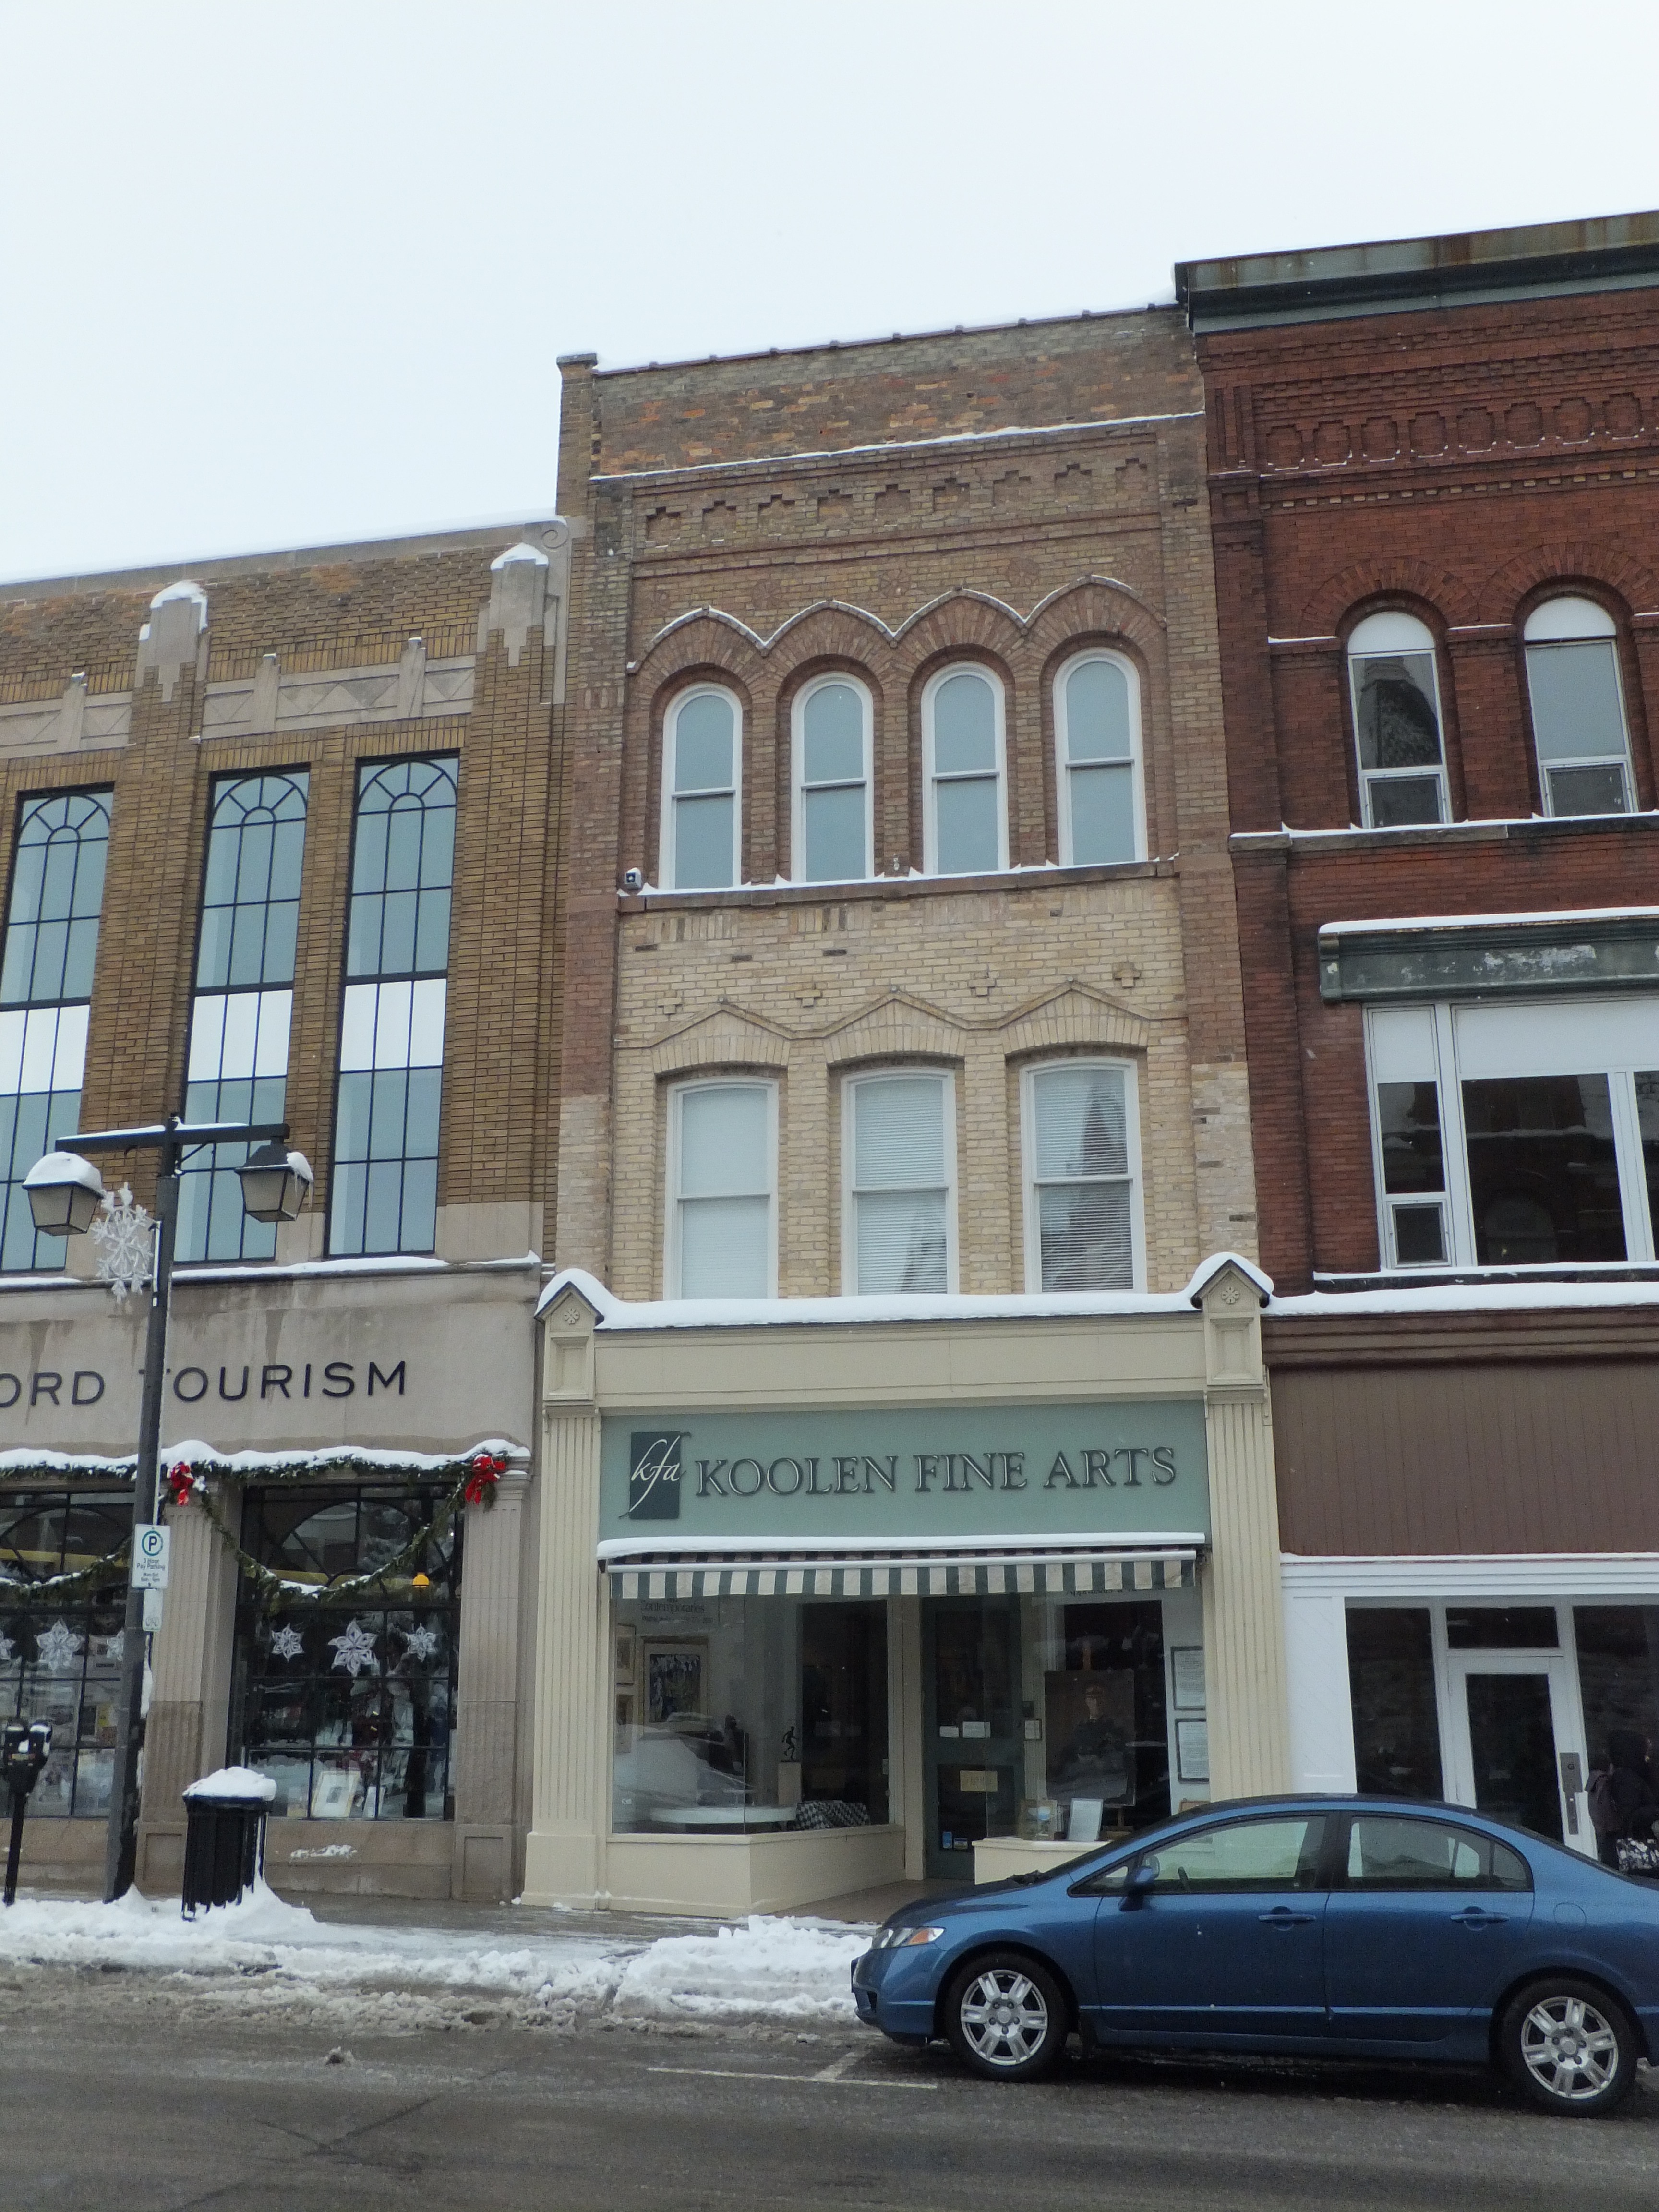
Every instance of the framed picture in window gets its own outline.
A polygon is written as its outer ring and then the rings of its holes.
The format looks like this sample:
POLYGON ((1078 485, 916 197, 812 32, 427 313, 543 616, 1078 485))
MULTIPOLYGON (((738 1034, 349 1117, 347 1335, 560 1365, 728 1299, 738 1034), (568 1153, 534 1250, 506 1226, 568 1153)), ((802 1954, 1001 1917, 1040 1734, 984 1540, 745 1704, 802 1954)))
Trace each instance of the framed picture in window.
POLYGON ((1204 1711, 1206 1705, 1204 1653, 1201 1646, 1193 1647, 1171 1647, 1170 1656, 1173 1703, 1177 1711, 1204 1711))
POLYGON ((649 1642, 644 1647, 645 1722, 654 1726, 670 1725, 680 1716, 701 1715, 705 1711, 706 1641, 678 1639, 672 1642, 649 1642))
POLYGON ((1206 1719, 1178 1719, 1176 1723, 1178 1774, 1182 1781, 1207 1783, 1210 1779, 1206 1719))
POLYGON ((617 1624, 614 1633, 615 1662, 615 1685, 619 1689, 631 1689, 635 1685, 636 1632, 633 1624, 617 1624))

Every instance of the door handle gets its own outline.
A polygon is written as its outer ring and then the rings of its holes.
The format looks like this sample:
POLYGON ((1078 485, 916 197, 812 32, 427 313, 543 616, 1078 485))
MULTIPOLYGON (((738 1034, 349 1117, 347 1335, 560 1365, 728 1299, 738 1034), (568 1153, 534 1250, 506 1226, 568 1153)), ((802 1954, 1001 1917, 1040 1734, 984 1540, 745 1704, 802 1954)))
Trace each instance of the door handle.
POLYGON ((1477 1929, 1505 1923, 1508 1916, 1494 1914, 1478 1907, 1470 1907, 1451 1916, 1453 1921, 1473 1929, 1477 1929))
POLYGON ((1257 1916, 1261 1923, 1282 1929, 1288 1929, 1313 1923, 1316 1916, 1311 1913, 1294 1911, 1286 1907, 1281 1906, 1257 1916))

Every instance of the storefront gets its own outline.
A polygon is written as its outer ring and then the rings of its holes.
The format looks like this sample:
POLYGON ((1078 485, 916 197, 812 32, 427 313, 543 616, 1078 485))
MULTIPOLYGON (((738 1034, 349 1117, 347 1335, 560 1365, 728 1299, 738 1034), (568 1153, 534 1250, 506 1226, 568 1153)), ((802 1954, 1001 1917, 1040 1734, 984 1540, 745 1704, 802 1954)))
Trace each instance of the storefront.
MULTIPOLYGON (((537 1266, 529 1263, 197 1270, 176 1278, 162 1443, 173 1565, 152 1638, 137 1881, 149 1893, 176 1887, 182 1869, 184 1786, 226 1761, 258 1767, 276 1784, 268 1866, 278 1887, 501 1898, 514 1894, 528 1803, 527 1766, 520 1756, 523 1555, 533 1540, 528 1453, 537 1266)), ((0 1698, 6 1712, 53 1723, 54 1754, 30 1808, 25 1879, 97 1882, 108 1809, 145 1307, 141 1297, 118 1306, 102 1287, 57 1281, 9 1286, 0 1297, 0 1698)))
POLYGON ((535 1814, 526 1857, 526 1897, 649 1910, 744 1909, 804 1904, 910 1878, 986 1879, 1149 1824, 1183 1803, 1279 1781, 1284 1733, 1272 1468, 1259 1351, 1260 1278, 1222 1260, 1173 1297, 778 1302, 775 1306, 626 1305, 580 1274, 560 1277, 544 1298, 546 1508, 542 1524, 535 1814))

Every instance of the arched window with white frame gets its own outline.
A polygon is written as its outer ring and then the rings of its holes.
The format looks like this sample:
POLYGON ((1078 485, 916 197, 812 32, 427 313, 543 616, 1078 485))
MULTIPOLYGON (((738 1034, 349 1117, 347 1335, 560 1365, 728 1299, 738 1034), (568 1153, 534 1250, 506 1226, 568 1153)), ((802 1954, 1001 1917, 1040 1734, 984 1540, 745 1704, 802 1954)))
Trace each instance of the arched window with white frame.
POLYGON ((1583 597, 1562 596, 1548 599, 1534 610, 1523 626, 1524 649, 1540 789, 1547 816, 1566 817, 1630 812, 1634 803, 1627 723, 1618 658, 1616 626, 1604 608, 1583 597))
POLYGON ((1441 823, 1450 817, 1434 640, 1425 623, 1406 612, 1389 611, 1370 615, 1358 624, 1348 640, 1347 659, 1364 825, 1373 829, 1441 823))
POLYGON ((1133 663, 1118 653, 1092 650, 1067 661, 1055 679, 1054 702, 1060 865, 1079 866, 1142 860, 1146 857, 1146 811, 1139 677, 1133 663))
POLYGON ((1027 1290, 1032 1291, 1139 1289, 1146 1282, 1136 1069, 1126 1060, 1071 1058, 1026 1068, 1022 1074, 1022 1146, 1026 1197, 1024 1212, 1027 1290))
POLYGON ((861 881, 873 873, 872 805, 872 709, 871 696, 863 684, 847 676, 834 673, 809 683, 798 696, 793 707, 794 781, 792 874, 796 882, 861 881))
POLYGON ((777 1084, 771 1079, 732 1077, 687 1081, 675 1085, 669 1097, 665 1294, 670 1297, 769 1297, 777 1295, 777 1084))
POLYGON ((998 872, 1009 865, 1005 795, 1006 756, 1004 693, 1000 682, 985 666, 971 662, 942 670, 926 686, 922 703, 924 768, 924 861, 927 873, 941 875, 998 872))
POLYGON ((680 890, 733 887, 740 879, 742 711, 733 694, 712 685, 698 685, 681 694, 671 705, 665 723, 661 872, 664 887, 680 890))

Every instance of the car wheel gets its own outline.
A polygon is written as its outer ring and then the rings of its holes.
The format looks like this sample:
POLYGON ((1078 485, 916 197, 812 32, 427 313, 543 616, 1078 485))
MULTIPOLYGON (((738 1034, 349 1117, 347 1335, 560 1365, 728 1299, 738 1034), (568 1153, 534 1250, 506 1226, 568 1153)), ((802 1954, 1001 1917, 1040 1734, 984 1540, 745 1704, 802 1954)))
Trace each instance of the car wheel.
POLYGON ((1033 1960, 1019 1953, 998 1953, 971 1961, 951 1984, 945 2002, 945 2030, 952 2048, 965 2064, 985 2077, 1000 2080, 1034 2080, 1051 2074, 1062 2057, 1069 2029, 1069 2012, 1066 1998, 1054 1976, 1033 1960))
POLYGON ((1534 1981, 1518 1991, 1505 2010, 1499 2029, 1499 2052, 1510 2078, 1540 2108, 1560 2114, 1587 2117, 1609 2112, 1623 2101, 1632 2086, 1638 2053, 1637 2032, 1624 2008, 1592 1983, 1567 1974, 1534 1981))

